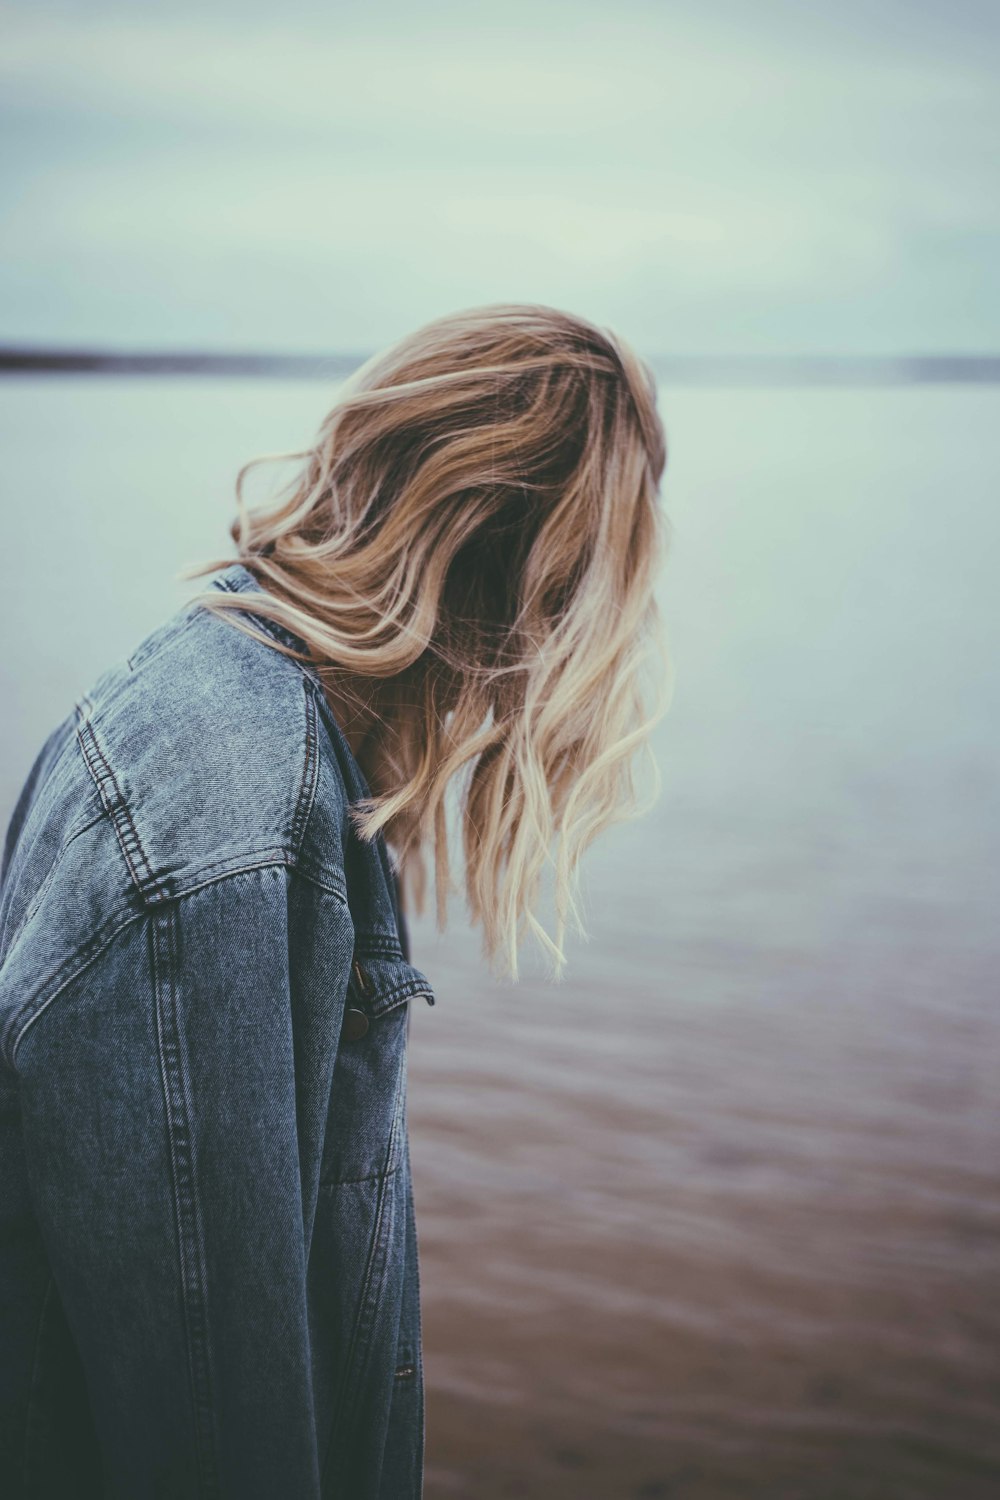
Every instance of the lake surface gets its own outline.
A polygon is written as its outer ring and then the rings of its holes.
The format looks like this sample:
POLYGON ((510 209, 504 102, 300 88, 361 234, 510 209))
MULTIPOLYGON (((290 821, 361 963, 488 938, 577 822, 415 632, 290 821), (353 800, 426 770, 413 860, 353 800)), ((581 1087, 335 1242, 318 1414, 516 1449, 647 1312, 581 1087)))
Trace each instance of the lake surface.
MULTIPOLYGON (((585 880, 590 942, 571 941, 568 977, 553 987, 535 963, 519 986, 491 982, 456 901, 447 934, 413 923, 414 959, 432 977, 439 1004, 413 1013, 409 1122, 421 1242, 428 1408, 427 1498, 882 1500, 1000 1495, 1000 920, 1000 673, 998 659, 1000 388, 922 388, 890 390, 664 390, 671 452, 663 498, 675 530, 663 589, 675 674, 674 702, 655 739, 664 788, 654 813, 606 833, 590 853, 585 880)), ((335 390, 315 382, 47 377, 0 382, 7 545, 0 556, 4 635, 2 821, 43 735, 96 674, 194 589, 171 581, 182 564, 227 550, 234 470, 249 456, 308 443, 335 390)))

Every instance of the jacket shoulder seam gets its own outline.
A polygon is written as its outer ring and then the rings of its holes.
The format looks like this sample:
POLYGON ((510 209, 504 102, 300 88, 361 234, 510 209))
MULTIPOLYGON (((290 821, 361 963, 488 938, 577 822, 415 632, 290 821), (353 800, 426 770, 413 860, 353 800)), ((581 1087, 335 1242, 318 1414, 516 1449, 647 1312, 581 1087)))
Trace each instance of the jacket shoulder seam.
MULTIPOLYGON (((81 944, 75 947, 40 983, 31 999, 10 1015, 0 1036, 0 1055, 12 1070, 16 1070, 16 1054, 21 1041, 35 1021, 103 952, 121 932, 134 923, 151 915, 150 908, 143 907, 123 913, 120 911, 103 923, 81 944)), ((168 897, 168 901, 173 905, 207 887, 238 876, 266 869, 285 869, 338 901, 348 911, 347 894, 312 871, 282 859, 269 858, 217 872, 202 881, 168 897)))
POLYGON ((301 854, 318 784, 319 744, 316 701, 307 676, 303 673, 301 678, 305 702, 305 744, 303 764, 290 835, 291 852, 296 861, 301 854))
POLYGON ((132 880, 142 898, 153 905, 167 899, 169 894, 154 871, 139 836, 132 814, 117 778, 98 739, 92 718, 81 710, 78 716, 77 736, 85 762, 97 788, 110 819, 132 880))
MULTIPOLYGON (((77 739, 83 758, 113 829, 132 882, 145 905, 154 908, 206 882, 201 878, 207 871, 209 880, 218 874, 211 863, 195 870, 190 882, 179 889, 175 882, 165 882, 148 857, 127 799, 99 737, 91 714, 89 701, 84 697, 77 708, 77 739)), ((237 873, 240 869, 258 867, 264 863, 297 865, 303 857, 306 834, 316 797, 319 779, 319 741, 316 700, 309 675, 303 672, 305 737, 302 764, 286 847, 270 849, 263 860, 252 849, 235 865, 227 865, 221 873, 237 873)))

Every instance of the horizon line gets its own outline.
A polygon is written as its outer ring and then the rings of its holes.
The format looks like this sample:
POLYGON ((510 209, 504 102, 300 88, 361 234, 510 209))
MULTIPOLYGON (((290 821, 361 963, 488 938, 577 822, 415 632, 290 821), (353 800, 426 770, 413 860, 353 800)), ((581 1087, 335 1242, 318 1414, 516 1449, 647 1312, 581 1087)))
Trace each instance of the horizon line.
MULTIPOLYGON (((939 352, 907 355, 773 354, 681 354, 650 356, 646 361, 664 383, 761 385, 788 384, 839 385, 1000 384, 1000 354, 960 354, 939 352)), ((326 353, 230 352, 207 350, 131 350, 78 346, 0 345, 0 374, 157 375, 343 379, 370 357, 367 353, 332 352, 326 353)))

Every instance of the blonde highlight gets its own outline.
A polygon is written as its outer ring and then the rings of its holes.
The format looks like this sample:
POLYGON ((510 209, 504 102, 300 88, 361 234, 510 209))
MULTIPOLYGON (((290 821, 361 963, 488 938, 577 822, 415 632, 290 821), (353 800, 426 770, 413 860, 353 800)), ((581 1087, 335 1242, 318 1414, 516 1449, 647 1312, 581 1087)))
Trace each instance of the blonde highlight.
MULTIPOLYGON (((517 979, 519 947, 527 927, 561 974, 567 925, 584 932, 577 890, 581 855, 603 828, 638 811, 633 759, 668 706, 668 655, 654 590, 671 526, 657 501, 667 453, 652 373, 624 341, 578 317, 542 305, 514 303, 477 308, 438 319, 366 362, 338 394, 310 449, 252 459, 236 476, 237 516, 230 529, 241 562, 258 580, 252 610, 300 636, 333 704, 347 697, 374 712, 379 727, 369 750, 371 797, 350 810, 358 834, 367 841, 382 832, 395 849, 404 889, 418 911, 426 904, 426 852, 433 851, 437 921, 443 927, 452 883, 446 796, 457 788, 466 900, 490 961, 517 979), (251 511, 243 491, 247 475, 260 464, 294 459, 303 464, 269 506, 251 511), (554 879, 555 932, 550 934, 535 914, 547 865, 554 879)), ((275 648, 287 650, 246 620, 247 597, 209 589, 196 602, 275 648)), ((229 564, 215 558, 186 572, 193 578, 229 564)))

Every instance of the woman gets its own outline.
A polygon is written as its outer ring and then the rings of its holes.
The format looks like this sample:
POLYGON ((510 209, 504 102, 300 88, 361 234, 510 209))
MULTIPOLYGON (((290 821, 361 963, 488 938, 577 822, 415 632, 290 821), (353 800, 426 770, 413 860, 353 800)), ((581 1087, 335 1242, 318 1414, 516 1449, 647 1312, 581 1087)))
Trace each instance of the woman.
POLYGON ((467 902, 490 960, 516 978, 520 940, 532 931, 560 973, 580 854, 602 827, 634 806, 631 763, 656 713, 642 685, 643 660, 660 641, 653 590, 667 527, 657 499, 666 454, 652 376, 623 342, 579 318, 538 305, 498 305, 439 319, 365 365, 335 403, 289 489, 267 510, 249 512, 238 481, 237 561, 205 564, 211 584, 98 680, 39 751, 8 828, 0 900, 2 1492, 9 1497, 409 1498, 421 1494, 424 1422, 417 1256, 406 1130, 406 1044, 411 1000, 434 1000, 429 979, 409 961, 403 907, 422 904, 426 853, 433 852, 439 920, 443 925, 457 821, 467 902), (556 929, 550 934, 536 914, 546 865, 551 864, 556 929))

